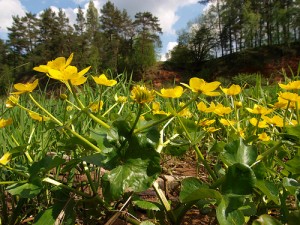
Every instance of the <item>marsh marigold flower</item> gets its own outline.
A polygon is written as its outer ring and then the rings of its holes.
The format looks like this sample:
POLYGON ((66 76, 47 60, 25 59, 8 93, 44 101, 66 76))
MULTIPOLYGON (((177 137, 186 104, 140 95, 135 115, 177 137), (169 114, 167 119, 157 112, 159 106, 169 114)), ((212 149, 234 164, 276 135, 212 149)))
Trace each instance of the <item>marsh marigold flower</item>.
POLYGON ((289 92, 280 92, 279 95, 279 97, 285 100, 292 102, 300 102, 300 96, 298 94, 289 92))
POLYGON ((153 90, 149 90, 147 87, 138 85, 136 87, 135 85, 131 91, 131 98, 135 101, 140 104, 148 103, 153 101, 155 96, 155 92, 153 90))
POLYGON ((59 57, 54 60, 48 62, 47 65, 41 65, 37 67, 34 67, 33 70, 44 73, 48 73, 50 69, 59 70, 57 71, 62 71, 68 66, 69 66, 73 58, 73 52, 66 61, 65 57, 59 57))
POLYGON ((300 81, 298 80, 299 81, 294 81, 290 82, 287 84, 280 84, 279 82, 279 85, 282 89, 287 90, 299 90, 300 88, 300 81))
POLYGON ((29 111, 28 112, 29 116, 34 120, 41 122, 47 121, 51 119, 50 118, 45 116, 43 116, 35 112, 29 111))
POLYGON ((70 84, 77 86, 82 84, 86 82, 87 78, 83 76, 89 71, 90 67, 88 67, 84 69, 79 72, 78 71, 77 67, 73 66, 67 66, 64 70, 49 69, 48 73, 50 78, 55 79, 67 84, 69 80, 72 83, 70 84))
POLYGON ((260 128, 267 128, 268 126, 267 122, 264 120, 257 122, 259 121, 255 118, 252 118, 248 121, 254 126, 258 126, 260 128))
POLYGON ((211 111, 216 114, 220 116, 223 116, 224 114, 228 114, 232 111, 230 107, 226 107, 224 106, 220 103, 219 103, 215 106, 213 102, 212 103, 210 107, 212 108, 211 111))
POLYGON ((11 153, 7 152, 0 158, 0 164, 5 165, 10 161, 12 156, 11 153))
POLYGON ((210 112, 208 108, 205 103, 201 101, 201 103, 200 101, 197 105, 198 110, 204 112, 210 112))
POLYGON ((160 103, 158 102, 153 102, 152 104, 152 108, 153 114, 168 115, 170 114, 160 109, 160 103))
POLYGON ((270 113, 274 110, 266 108, 260 105, 255 104, 253 108, 254 109, 248 108, 245 109, 247 110, 251 113, 256 114, 265 115, 270 113))
POLYGON ((258 135, 258 139, 262 140, 263 141, 269 141, 270 139, 270 137, 264 132, 258 135))
POLYGON ((97 84, 105 86, 109 86, 109 87, 113 86, 117 84, 117 81, 112 79, 110 80, 104 75, 106 74, 102 74, 98 77, 92 76, 92 77, 97 84))
POLYGON ((205 118, 201 120, 198 122, 197 120, 195 123, 200 126, 209 126, 213 124, 214 122, 215 124, 215 120, 214 119, 212 120, 205 118))
POLYGON ((99 101, 101 102, 96 102, 91 104, 89 107, 89 108, 92 112, 97 113, 100 109, 101 111, 104 103, 102 102, 104 101, 99 101))
POLYGON ((159 94, 158 92, 156 93, 163 97, 166 98, 177 98, 181 97, 181 96, 183 93, 183 88, 181 86, 177 86, 174 88, 164 89, 163 87, 160 92, 159 94))
POLYGON ((200 92, 208 96, 217 96, 221 94, 218 92, 214 92, 219 86, 221 83, 217 81, 211 82, 210 83, 205 81, 205 80, 195 77, 194 77, 189 80, 189 85, 182 83, 181 84, 190 89, 194 92, 200 92))
POLYGON ((17 95, 23 94, 24 93, 31 92, 37 87, 38 83, 38 79, 35 80, 35 81, 31 83, 30 82, 24 83, 26 84, 20 83, 14 84, 14 88, 18 91, 12 93, 12 94, 17 95))
POLYGON ((236 122, 237 121, 232 120, 228 120, 228 119, 221 118, 220 121, 220 123, 224 125, 225 126, 234 126, 236 122))
POLYGON ((266 121, 269 124, 279 127, 283 127, 283 118, 277 115, 276 115, 272 117, 264 116, 262 116, 262 119, 266 121))
POLYGON ((6 107, 8 108, 12 108, 18 103, 19 99, 20 96, 18 95, 10 95, 7 100, 6 103, 6 107))
POLYGON ((220 87, 220 88, 226 95, 230 95, 231 96, 239 94, 241 91, 241 87, 238 85, 233 84, 228 88, 224 88, 220 87))
POLYGON ((0 118, 0 128, 3 128, 11 124, 12 124, 13 120, 11 118, 7 119, 4 119, 0 118))

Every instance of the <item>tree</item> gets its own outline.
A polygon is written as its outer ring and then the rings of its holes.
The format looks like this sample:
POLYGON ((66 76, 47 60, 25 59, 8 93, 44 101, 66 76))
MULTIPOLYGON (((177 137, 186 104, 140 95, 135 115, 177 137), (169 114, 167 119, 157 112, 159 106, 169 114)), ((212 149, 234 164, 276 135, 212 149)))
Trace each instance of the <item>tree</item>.
POLYGON ((86 39, 88 48, 87 51, 88 56, 86 60, 87 61, 86 63, 92 66, 92 67, 96 73, 100 70, 102 66, 103 56, 103 50, 102 52, 103 44, 102 38, 100 32, 100 30, 99 14, 93 2, 94 1, 90 1, 88 7, 86 15, 86 39))

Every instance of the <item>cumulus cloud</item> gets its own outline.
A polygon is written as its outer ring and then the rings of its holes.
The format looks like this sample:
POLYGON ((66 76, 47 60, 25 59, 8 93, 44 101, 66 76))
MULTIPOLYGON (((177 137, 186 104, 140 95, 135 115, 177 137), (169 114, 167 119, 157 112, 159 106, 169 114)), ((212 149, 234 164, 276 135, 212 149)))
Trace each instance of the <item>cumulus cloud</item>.
MULTIPOLYGON (((137 12, 143 12, 148 11, 150 12, 159 19, 162 29, 165 34, 175 34, 175 30, 172 26, 179 20, 179 16, 176 14, 181 7, 192 4, 196 4, 199 0, 184 0, 186 1, 178 0, 153 0, 149 1, 133 0, 110 0, 117 8, 121 10, 126 9, 130 16, 134 17, 137 12)), ((99 10, 107 1, 105 0, 93 0, 95 7, 99 10)), ((87 0, 72 0, 77 4, 84 4, 84 8, 85 12, 88 7, 89 1, 87 0)))
POLYGON ((10 1, 4 0, 0 0, 0 35, 2 39, 6 38, 7 28, 8 26, 9 28, 12 24, 12 18, 13 14, 14 16, 18 15, 21 17, 25 15, 26 11, 25 7, 23 6, 19 0, 8 0, 10 1))

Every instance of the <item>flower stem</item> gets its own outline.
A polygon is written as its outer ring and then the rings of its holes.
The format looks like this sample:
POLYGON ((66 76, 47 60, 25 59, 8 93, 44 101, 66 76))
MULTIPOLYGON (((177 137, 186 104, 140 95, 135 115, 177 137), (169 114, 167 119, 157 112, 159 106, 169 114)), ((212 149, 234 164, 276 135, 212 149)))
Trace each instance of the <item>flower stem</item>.
POLYGON ((81 110, 96 122, 106 128, 109 129, 110 127, 109 125, 94 115, 90 112, 88 111, 90 110, 86 109, 82 102, 78 99, 78 97, 75 92, 74 89, 73 85, 69 81, 70 90, 75 99, 81 110))

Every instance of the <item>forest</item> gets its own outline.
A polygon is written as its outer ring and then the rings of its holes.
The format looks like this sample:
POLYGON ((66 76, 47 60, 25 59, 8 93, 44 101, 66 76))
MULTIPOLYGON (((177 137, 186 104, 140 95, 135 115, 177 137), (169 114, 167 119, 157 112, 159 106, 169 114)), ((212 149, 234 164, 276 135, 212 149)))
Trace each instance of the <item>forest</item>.
MULTIPOLYGON (((119 73, 126 71, 133 74, 136 79, 140 78, 143 73, 157 63, 159 51, 161 46, 160 36, 162 32, 159 19, 150 12, 137 12, 132 19, 125 9, 119 9, 109 0, 101 9, 97 9, 91 0, 86 13, 79 6, 75 24, 70 24, 69 19, 61 8, 57 14, 50 7, 38 15, 27 13, 24 17, 14 16, 12 25, 8 29, 8 40, 0 40, 0 84, 4 87, 1 94, 7 93, 11 83, 24 77, 33 75, 31 68, 48 60, 62 55, 67 56, 71 53, 75 53, 74 64, 80 66, 92 66, 93 72, 98 73, 108 70, 119 73)), ((191 68, 201 69, 202 62, 250 49, 268 46, 276 46, 280 45, 287 49, 291 49, 293 43, 299 43, 300 37, 300 0, 266 0, 262 1, 252 0, 202 0, 197 3, 205 5, 204 13, 199 12, 199 16, 187 24, 186 28, 177 31, 178 37, 178 45, 168 53, 166 65, 172 70, 177 69, 189 70, 191 68)))

